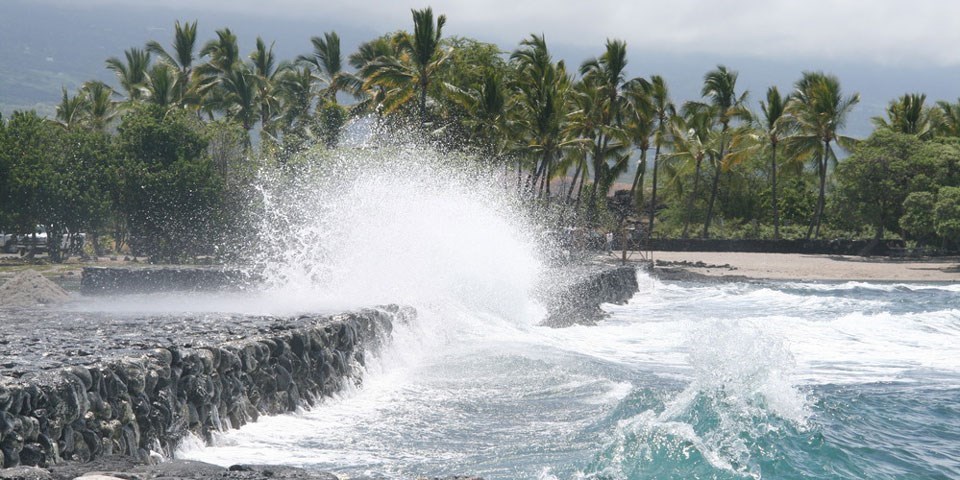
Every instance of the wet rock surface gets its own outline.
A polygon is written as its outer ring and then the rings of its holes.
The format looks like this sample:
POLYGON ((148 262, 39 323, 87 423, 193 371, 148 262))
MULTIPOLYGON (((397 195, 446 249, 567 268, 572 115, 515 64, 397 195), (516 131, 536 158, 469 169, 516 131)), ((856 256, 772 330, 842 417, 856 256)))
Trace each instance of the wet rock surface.
POLYGON ((552 327, 566 327, 574 325, 592 325, 606 316, 599 306, 603 303, 622 304, 629 300, 638 290, 638 286, 635 266, 612 267, 607 265, 588 265, 562 267, 555 274, 547 276, 554 282, 543 286, 538 293, 548 307, 548 316, 541 324, 552 327))
POLYGON ((728 264, 710 264, 700 261, 693 262, 684 260, 678 261, 670 261, 656 260, 654 263, 656 267, 676 267, 693 268, 712 269, 737 270, 737 268, 728 264))
POLYGON ((107 316, 103 314, 45 310, 4 310, 0 317, 0 458, 4 467, 27 465, 50 466, 64 461, 81 462, 119 454, 140 462, 147 461, 160 453, 169 457, 179 440, 189 432, 208 440, 212 431, 241 426, 263 414, 285 413, 340 390, 348 382, 358 382, 366 350, 376 347, 390 332, 394 321, 404 321, 415 314, 411 309, 392 306, 329 316, 308 315, 285 317, 209 315, 187 316, 107 316))
POLYGON ((696 271, 696 269, 710 269, 732 271, 738 270, 729 264, 718 265, 716 264, 710 264, 700 261, 695 262, 685 261, 668 261, 656 260, 652 269, 650 269, 650 274, 654 277, 660 280, 671 281, 686 281, 717 284, 715 283, 749 282, 753 280, 745 276, 737 275, 725 274, 721 276, 715 276, 709 275, 696 271))

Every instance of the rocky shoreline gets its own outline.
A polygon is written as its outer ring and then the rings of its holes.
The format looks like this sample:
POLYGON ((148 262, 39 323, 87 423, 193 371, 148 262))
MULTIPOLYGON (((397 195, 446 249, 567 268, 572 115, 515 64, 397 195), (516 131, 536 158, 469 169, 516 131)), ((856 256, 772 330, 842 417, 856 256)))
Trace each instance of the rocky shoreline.
POLYGON ((551 275, 546 276, 554 281, 542 287, 538 294, 548 309, 548 316, 541 324, 547 326, 559 328, 575 325, 593 325, 607 315, 599 308, 602 303, 622 304, 629 300, 638 290, 638 286, 635 267, 631 265, 623 266, 614 266, 595 264, 588 264, 579 266, 567 266, 551 275))

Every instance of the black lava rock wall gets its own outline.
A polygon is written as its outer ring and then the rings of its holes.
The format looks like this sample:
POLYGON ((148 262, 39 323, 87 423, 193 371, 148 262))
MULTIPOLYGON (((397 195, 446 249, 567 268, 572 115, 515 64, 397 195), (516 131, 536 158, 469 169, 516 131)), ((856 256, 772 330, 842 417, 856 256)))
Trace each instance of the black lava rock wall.
POLYGON ((143 350, 139 355, 128 355, 87 365, 66 365, 14 377, 0 376, 0 461, 5 468, 21 465, 47 466, 64 460, 81 462, 109 455, 127 455, 144 461, 154 451, 168 456, 188 431, 209 440, 211 432, 242 425, 262 415, 288 412, 340 390, 348 382, 359 382, 366 350, 373 349, 391 333, 393 321, 405 321, 416 313, 412 309, 391 306, 332 316, 299 317, 288 322, 277 321, 251 335, 208 346, 172 345, 143 350))

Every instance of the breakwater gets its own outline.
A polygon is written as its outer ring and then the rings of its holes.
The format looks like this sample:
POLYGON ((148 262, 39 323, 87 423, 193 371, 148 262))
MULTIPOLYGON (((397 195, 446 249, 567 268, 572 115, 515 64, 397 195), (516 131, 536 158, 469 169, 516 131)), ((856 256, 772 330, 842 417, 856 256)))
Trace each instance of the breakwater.
POLYGON ((212 431, 238 427, 262 415, 288 412, 340 390, 346 382, 359 382, 365 353, 388 336, 395 321, 406 321, 415 313, 409 308, 389 306, 331 316, 190 318, 113 318, 90 322, 75 315, 56 316, 48 312, 20 312, 20 325, 33 328, 15 330, 6 325, 0 352, 0 451, 4 467, 23 465, 44 466, 67 460, 81 462, 109 455, 123 455, 146 461, 152 452, 168 455, 188 432, 208 439, 212 431))

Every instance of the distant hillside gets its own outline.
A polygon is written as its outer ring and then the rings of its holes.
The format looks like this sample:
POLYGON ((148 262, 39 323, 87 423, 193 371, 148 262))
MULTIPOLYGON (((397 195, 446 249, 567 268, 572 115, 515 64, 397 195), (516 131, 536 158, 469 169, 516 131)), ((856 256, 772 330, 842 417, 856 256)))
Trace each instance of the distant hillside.
POLYGON ((352 52, 359 43, 382 33, 373 31, 361 26, 322 24, 315 22, 283 20, 235 14, 217 14, 206 11, 173 10, 165 8, 56 6, 24 0, 3 0, 0 4, 0 112, 7 115, 15 109, 34 108, 45 114, 52 114, 60 98, 62 85, 72 91, 86 80, 99 79, 115 85, 113 74, 104 67, 105 60, 111 56, 123 57, 123 51, 133 46, 142 47, 149 40, 156 40, 166 47, 172 40, 173 25, 176 20, 199 21, 199 35, 202 43, 213 37, 216 29, 228 26, 238 35, 244 55, 253 49, 256 37, 260 35, 268 42, 276 42, 276 51, 280 58, 289 59, 310 51, 310 37, 335 29, 341 36, 345 52, 352 52))

